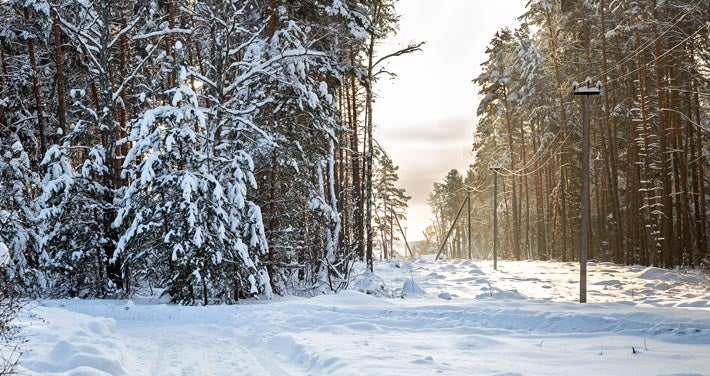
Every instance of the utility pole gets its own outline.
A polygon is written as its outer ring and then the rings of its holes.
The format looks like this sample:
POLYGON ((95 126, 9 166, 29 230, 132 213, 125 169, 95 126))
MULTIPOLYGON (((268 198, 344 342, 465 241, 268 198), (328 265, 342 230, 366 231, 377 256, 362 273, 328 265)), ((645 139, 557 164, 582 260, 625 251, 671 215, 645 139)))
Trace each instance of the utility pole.
POLYGON ((468 223, 467 235, 468 253, 468 257, 470 261, 472 258, 471 234, 471 210, 470 193, 470 189, 466 188, 467 196, 467 203, 468 219, 467 223, 468 223))
POLYGON ((493 223, 494 227, 493 232, 493 252, 494 270, 497 270, 497 209, 498 205, 497 200, 497 182, 498 172, 501 168, 498 166, 493 166, 489 168, 492 172, 493 170, 494 178, 493 201, 493 223))
POLYGON ((442 251, 443 251, 448 239, 455 227, 463 209, 469 199, 469 197, 467 197, 462 203, 456 215, 454 220, 445 237, 439 249, 435 258, 435 260, 438 260, 442 251))
POLYGON ((587 258, 588 236, 589 200, 589 102, 589 95, 599 95, 601 90, 601 83, 599 80, 594 88, 591 84, 591 79, 587 77, 585 87, 579 87, 577 82, 573 82, 573 95, 583 95, 583 124, 582 147, 582 167, 581 176, 582 180, 581 193, 581 239, 580 262, 580 295, 579 299, 580 303, 586 303, 587 287, 587 258))
MULTIPOLYGON (((409 251, 411 257, 413 258, 414 256, 412 251, 409 245, 407 240, 406 227, 403 229, 399 220, 396 214, 394 216, 395 220, 397 223, 401 233, 402 233, 407 251, 409 251)), ((406 258, 406 254, 405 252, 405 256, 406 258)))

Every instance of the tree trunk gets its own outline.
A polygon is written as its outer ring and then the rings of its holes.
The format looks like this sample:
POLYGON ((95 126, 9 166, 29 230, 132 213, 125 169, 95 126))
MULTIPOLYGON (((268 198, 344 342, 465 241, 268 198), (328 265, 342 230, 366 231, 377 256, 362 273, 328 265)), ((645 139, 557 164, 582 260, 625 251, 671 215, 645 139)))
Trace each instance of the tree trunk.
MULTIPOLYGON (((656 90, 658 98, 657 108, 659 140, 660 170, 662 186, 662 193, 661 195, 663 215, 661 221, 661 235, 663 238, 663 265, 666 267, 671 267, 675 265, 675 258, 676 256, 674 238, 672 208, 672 199, 671 201, 672 190, 668 162, 669 155, 668 150, 668 136, 666 114, 661 110, 666 106, 665 89, 663 74, 664 61, 662 58, 661 40, 657 30, 657 26, 654 22, 653 29, 653 34, 655 39, 654 46, 654 52, 657 60, 655 65, 656 81, 656 90)), ((656 8, 654 0, 654 9, 656 8)))
MULTIPOLYGON (((29 57, 29 61, 33 71, 33 88, 32 88, 35 100, 37 119, 39 146, 39 155, 35 157, 37 161, 41 161, 43 158, 47 150, 46 145, 46 121, 44 115, 44 106, 41 94, 39 79, 39 73, 37 67, 34 42, 33 38, 27 38, 27 44, 29 57)), ((29 23, 30 21, 29 9, 25 6, 23 10, 25 21, 29 23)))
MULTIPOLYGON (((111 38, 111 22, 112 18, 111 3, 103 3, 99 10, 99 15, 103 24, 99 39, 99 59, 100 67, 98 67, 99 75, 99 98, 102 107, 95 109, 99 117, 99 127, 102 137, 105 156, 104 164, 108 170, 103 177, 103 183, 107 193, 103 199, 106 206, 103 213, 103 227, 102 231, 109 239, 104 249, 105 257, 111 257, 114 250, 114 245, 117 240, 117 232, 113 230, 112 225, 116 212, 113 204, 116 178, 120 175, 115 171, 116 147, 116 138, 113 108, 113 88, 111 82, 110 52, 109 45, 111 38)), ((102 271, 99 280, 104 281, 105 265, 102 265, 102 271)))
MULTIPOLYGON (((537 223, 536 227, 537 231, 537 249, 538 257, 542 260, 547 260, 548 258, 546 247, 545 207, 544 207, 546 200, 543 196, 543 183, 544 179, 543 174, 544 170, 540 167, 540 157, 535 159, 535 199, 536 205, 537 223)), ((532 137, 532 145, 535 150, 540 150, 540 143, 537 139, 537 137, 532 137)), ((535 132, 534 133, 539 134, 539 132, 535 132)))
MULTIPOLYGON (((517 261, 521 261, 520 236, 520 220, 519 216, 516 177, 515 173, 512 176, 512 196, 511 194, 513 216, 512 239, 513 255, 517 261)), ((503 100, 505 111, 505 120, 508 144, 508 148, 510 155, 510 161, 511 171, 516 172, 515 153, 513 138, 513 127, 511 123, 511 115, 509 105, 507 98, 508 94, 507 87, 503 84, 503 100)))
POLYGON ((704 157, 701 122, 701 104, 699 100, 699 86, 697 80, 693 79, 692 83, 693 87, 693 96, 692 100, 695 119, 695 124, 690 128, 694 130, 695 137, 690 139, 691 145, 691 149, 694 145, 695 151, 693 154, 694 165, 693 182, 694 186, 695 214, 696 240, 698 249, 697 254, 698 260, 702 260, 706 255, 707 240, 706 233, 706 207, 704 171, 704 157))
MULTIPOLYGON (((605 157, 605 171, 608 175, 608 180, 611 190, 611 199, 613 220, 614 226, 612 227, 613 237, 613 261, 620 264, 623 260, 623 221, 621 220, 620 203, 620 199, 618 185, 618 176, 619 178, 617 159, 618 154, 616 137, 617 135, 617 120, 610 121, 610 113, 611 103, 609 99, 609 92, 612 88, 605 84, 603 92, 604 108, 604 129, 607 133, 607 137, 610 147, 604 147, 603 150, 605 157)), ((601 27, 600 37, 602 44, 602 72, 609 72, 607 65, 606 31, 605 16, 605 0, 600 0, 599 11, 600 9, 601 27)), ((602 80, 607 81, 607 77, 601 77, 602 80)))
POLYGON ((561 223, 561 252, 563 259, 567 260, 569 251, 567 242, 568 238, 567 219, 569 215, 567 207, 567 194, 566 190, 567 180, 567 171, 569 163, 569 157, 567 147, 567 116, 565 106, 565 93, 569 92, 565 85, 566 80, 562 79, 560 65, 558 55, 558 45, 556 37, 557 33, 552 23, 552 13, 550 9, 546 9, 546 27, 548 31, 549 41, 552 60, 554 67, 558 100, 560 108, 561 136, 562 144, 560 148, 560 165, 559 169, 560 179, 560 197, 561 211, 560 215, 561 223))
POLYGON ((367 54, 368 59, 367 80, 365 87, 366 93, 365 105, 366 117, 365 125, 366 131, 365 166, 365 212, 366 259, 367 267, 372 273, 374 270, 372 250, 373 245, 372 232, 372 176, 373 154, 373 105, 373 96, 372 87, 374 78, 373 63, 375 48, 375 36, 371 34, 367 54))
POLYGON ((59 18, 55 11, 53 14, 53 26, 52 28, 54 37, 55 47, 56 82, 57 84, 57 119, 59 128, 66 132, 67 131, 66 124, 65 84, 62 45, 62 38, 59 18))
MULTIPOLYGON (((639 223, 641 234, 640 248, 638 251, 639 262, 643 265, 648 265, 649 261, 657 252, 656 244, 658 243, 656 239, 653 222, 655 222, 652 210, 655 207, 654 188, 652 172, 651 155, 652 154, 650 136, 651 131, 648 123, 647 104, 646 97, 647 89, 645 63, 642 55, 640 45, 640 34, 637 30, 637 50, 641 52, 637 52, 638 70, 637 77, 639 88, 640 117, 637 119, 640 124, 640 128, 643 147, 641 154, 644 158, 643 163, 643 176, 639 181, 639 192, 641 202, 645 210, 637 212, 635 215, 639 216, 639 223)), ((638 142, 635 138, 633 142, 638 142)))
MULTIPOLYGON (((363 219, 364 203, 362 193, 362 185, 361 177, 363 176, 360 165, 361 155, 359 152, 357 99, 356 78, 354 73, 350 79, 351 100, 352 102, 351 108, 352 114, 350 142, 352 170, 353 188, 352 187, 353 197, 353 225, 355 229, 355 236, 354 245, 356 253, 362 261, 365 258, 364 245, 364 232, 363 219)), ((355 67, 355 58, 353 50, 351 46, 350 53, 351 65, 355 67)))
POLYGON ((528 185, 527 166, 526 144, 525 140, 527 136, 525 132, 523 122, 520 122, 521 146, 522 165, 525 168, 520 172, 522 181, 521 185, 525 195, 525 229, 524 233, 525 243, 525 255, 527 259, 532 259, 532 253, 530 234, 530 201, 528 185))

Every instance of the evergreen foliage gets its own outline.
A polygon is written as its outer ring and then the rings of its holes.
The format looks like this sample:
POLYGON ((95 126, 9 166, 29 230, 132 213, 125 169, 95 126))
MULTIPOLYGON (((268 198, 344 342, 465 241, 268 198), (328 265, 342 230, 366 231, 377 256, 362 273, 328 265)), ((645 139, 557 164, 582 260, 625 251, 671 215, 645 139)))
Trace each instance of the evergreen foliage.
POLYGON ((145 288, 158 288, 179 304, 231 303, 242 297, 270 297, 272 293, 316 294, 347 287, 354 261, 363 254, 352 246, 368 244, 365 224, 369 185, 362 185, 375 171, 363 168, 373 157, 370 121, 361 115, 371 110, 374 46, 367 43, 396 31, 397 18, 391 1, 317 1, 248 0, 243 2, 154 0, 139 2, 13 0, 0 2, 0 181, 0 241, 10 258, 2 268, 21 294, 90 298, 129 296, 145 288))

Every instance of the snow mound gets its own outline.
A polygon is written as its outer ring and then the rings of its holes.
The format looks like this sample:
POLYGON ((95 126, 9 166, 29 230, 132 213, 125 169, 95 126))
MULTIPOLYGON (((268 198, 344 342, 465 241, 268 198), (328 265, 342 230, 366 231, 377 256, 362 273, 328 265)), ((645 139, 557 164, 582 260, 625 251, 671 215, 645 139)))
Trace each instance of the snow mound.
POLYGON ((310 299, 310 303, 315 303, 323 305, 347 307, 370 306, 388 306, 392 304, 386 300, 382 299, 354 290, 341 290, 337 294, 329 295, 322 295, 310 299))
POLYGON ((440 292, 438 296, 439 299, 447 300, 451 300, 452 298, 451 294, 447 292, 440 292))
POLYGON ((636 278, 642 279, 651 280, 672 281, 677 279, 677 275, 671 271, 654 267, 648 267, 637 274, 636 278))
POLYGON ((402 296, 412 295, 419 296, 424 295, 426 294, 424 290, 415 282, 411 280, 407 280, 403 282, 402 292, 402 296))
MULTIPOLYGON (((23 362, 21 371, 26 371, 31 374, 49 373, 49 374, 101 376, 110 375, 131 375, 135 373, 129 369, 123 344, 116 335, 116 322, 113 318, 93 317, 82 314, 65 311, 58 313, 59 309, 49 309, 54 319, 36 329, 38 335, 31 336, 29 345, 35 350, 27 354, 23 362)), ((43 325, 40 323, 32 323, 32 325, 43 325)))
POLYGON ((668 270, 654 267, 648 267, 641 270, 636 274, 631 274, 630 277, 644 280, 665 282, 673 285, 686 284, 705 284, 707 280, 707 276, 701 272, 695 271, 668 270))
POLYGON ((318 371, 318 374, 336 374, 345 364, 341 358, 320 353, 315 349, 298 342, 295 338, 289 335, 283 334, 272 337, 268 342, 268 348, 286 359, 299 365, 309 371, 318 371))
POLYGON ((710 297, 705 297, 707 298, 697 299, 691 299, 678 303, 674 305, 675 307, 696 308, 710 308, 710 297))
POLYGON ((495 300, 526 300, 529 298, 514 289, 512 290, 498 290, 496 291, 483 293, 476 296, 475 299, 478 300, 488 299, 495 300))

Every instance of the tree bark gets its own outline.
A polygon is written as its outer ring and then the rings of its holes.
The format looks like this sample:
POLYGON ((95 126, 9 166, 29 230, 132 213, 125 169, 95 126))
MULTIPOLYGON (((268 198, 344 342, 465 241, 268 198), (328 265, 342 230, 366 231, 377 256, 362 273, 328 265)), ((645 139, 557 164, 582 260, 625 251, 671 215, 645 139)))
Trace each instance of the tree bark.
POLYGON ((66 122, 65 85, 64 70, 62 46, 62 37, 59 18, 55 11, 53 13, 53 27, 52 27, 54 39, 55 47, 56 82, 57 84, 57 115, 58 125, 63 131, 67 131, 66 122))
MULTIPOLYGON (((513 215, 512 241, 513 255, 517 261, 521 261, 520 238, 520 222, 518 206, 516 176, 515 173, 512 177, 512 195, 511 195, 513 215)), ((510 155, 510 161, 511 171, 516 172, 515 153, 513 138, 513 129, 511 117, 511 112, 507 98, 508 94, 507 87, 503 84, 503 100, 505 112, 505 120, 508 144, 508 148, 510 155)))
MULTIPOLYGON (((656 91, 658 99, 657 109, 659 140, 660 170, 662 186, 661 198, 663 215, 661 221, 661 235, 663 238, 662 246, 663 258, 663 265, 666 267, 671 267, 675 265, 676 250, 674 242, 672 203, 671 197, 672 191, 668 161, 669 157, 668 148, 668 136, 666 115, 662 109, 666 106, 665 87, 663 73, 664 60, 661 58, 662 54, 661 39, 658 34, 657 26, 654 22, 653 27, 653 34, 655 39, 654 46, 654 51, 656 58, 655 70, 656 78, 656 91)), ((654 9, 656 8, 654 0, 654 9)))
MULTIPOLYGON (((618 182, 618 166, 617 162, 618 152, 617 150, 618 144, 616 140, 617 132, 617 120, 611 121, 610 116, 611 103, 609 97, 609 91, 613 89, 606 83, 603 92, 604 108, 604 122, 603 127, 607 134, 608 143, 610 147, 604 147, 603 150, 605 158, 605 170, 611 190, 611 198, 612 212, 614 225, 612 229, 613 233, 613 261, 620 264, 623 260, 624 238, 623 221, 621 220, 620 201, 618 182)), ((601 30, 600 35, 602 46, 602 72, 608 74, 606 37, 605 0, 601 0, 599 5, 601 24, 601 30)), ((608 77, 600 77, 606 82, 608 77)), ((604 132, 602 132, 602 137, 604 136, 604 132)))
POLYGON ((567 171, 569 163, 569 157, 567 147, 567 115, 565 107, 565 95, 568 91, 565 84, 566 81, 562 79, 561 73, 561 69, 558 56, 558 45, 556 37, 558 31, 553 27, 552 18, 552 13, 550 9, 546 9, 545 13, 546 17, 546 27, 548 31, 550 49, 555 73, 556 85, 560 110, 561 134, 560 162, 559 173, 560 178, 559 183, 561 211, 560 215, 561 223, 561 254, 565 260, 568 260, 568 253, 569 251, 567 241, 568 240, 567 219, 569 215, 567 208, 567 194, 566 190, 567 180, 567 171))
MULTIPOLYGON (((33 71, 33 88, 32 88, 35 100, 37 119, 39 146, 39 155, 35 157, 39 161, 41 161, 47 151, 46 144, 46 121, 44 115, 44 104, 42 99, 39 81, 39 73, 37 67, 34 40, 32 36, 27 39, 27 44, 30 64, 33 71)), ((24 6, 23 11, 25 21, 29 23, 30 19, 29 9, 24 6)))
MULTIPOLYGON (((357 79, 354 72, 350 78, 351 102, 351 132, 350 139, 351 161, 353 185, 352 189, 353 195, 353 226, 355 230, 354 248, 356 253, 362 261, 365 258, 363 217, 364 203, 362 193, 362 183, 361 179, 363 175, 360 167, 361 155, 359 151, 359 145, 358 134, 359 130, 358 123, 357 86, 357 79)), ((351 46, 350 53, 351 66, 355 68, 355 54, 351 46)))

